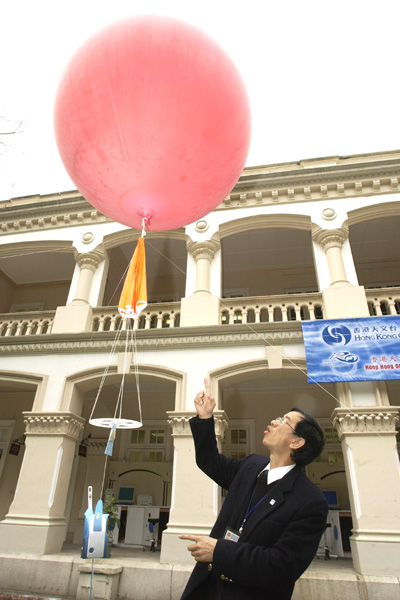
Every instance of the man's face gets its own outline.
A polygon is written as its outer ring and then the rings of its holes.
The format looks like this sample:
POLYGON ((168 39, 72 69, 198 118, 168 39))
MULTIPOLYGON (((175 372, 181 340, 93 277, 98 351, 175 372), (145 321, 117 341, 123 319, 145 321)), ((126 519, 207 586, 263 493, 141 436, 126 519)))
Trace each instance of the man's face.
POLYGON ((290 411, 280 418, 274 419, 264 432, 263 445, 271 452, 285 453, 290 452, 290 445, 297 439, 294 430, 297 423, 304 418, 302 414, 296 411, 290 411))

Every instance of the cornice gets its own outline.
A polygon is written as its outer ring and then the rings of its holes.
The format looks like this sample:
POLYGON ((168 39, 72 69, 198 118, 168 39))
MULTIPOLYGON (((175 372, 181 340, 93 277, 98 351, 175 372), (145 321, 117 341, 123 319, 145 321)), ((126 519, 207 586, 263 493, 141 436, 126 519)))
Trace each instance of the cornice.
POLYGON ((396 435, 396 427, 399 421, 399 406, 377 406, 375 407, 351 407, 336 408, 332 415, 332 419, 333 425, 336 429, 340 440, 347 435, 396 435))
POLYGON ((95 250, 91 252, 78 254, 76 258, 78 264, 81 270, 84 269, 88 269, 94 273, 95 273, 99 265, 104 259, 104 255, 100 250, 95 250))
MULTIPOLYGON (((247 325, 225 325, 205 327, 179 327, 166 330, 138 330, 136 334, 137 349, 141 351, 179 350, 202 347, 253 346, 267 343, 273 345, 291 344, 303 342, 301 322, 291 321, 282 323, 267 323, 251 324, 251 328, 247 325)), ((116 352, 123 352, 125 348, 125 340, 121 338, 114 347, 116 332, 104 332, 73 334, 53 334, 45 335, 4 337, 0 338, 0 355, 25 355, 96 353, 110 352, 113 347, 116 352)))
MULTIPOLYGON (((344 157, 332 157, 281 164, 246 168, 232 191, 215 210, 231 210, 237 208, 348 198, 394 194, 400 192, 400 151, 386 153, 344 157)), ((0 202, 0 235, 6 235, 28 231, 102 223, 112 221, 95 209, 75 190, 58 194, 20 198, 14 198, 5 202, 0 202)))
POLYGON ((211 263, 216 253, 220 249, 221 245, 220 242, 214 239, 199 242, 195 242, 191 240, 188 240, 186 245, 188 250, 197 261, 200 259, 207 259, 211 263))
POLYGON ((62 435, 77 440, 84 429, 85 424, 85 420, 81 417, 69 412, 53 412, 49 413, 39 412, 23 412, 24 421, 27 435, 53 435, 57 436, 62 435))
POLYGON ((284 204, 290 203, 386 194, 399 192, 400 180, 400 152, 389 152, 388 153, 345 157, 332 157, 259 167, 250 167, 245 170, 231 193, 217 209, 231 209, 236 207, 284 204))
POLYGON ((14 199, 7 203, 0 203, 0 235, 44 230, 112 222, 113 221, 104 215, 87 202, 81 195, 77 196, 77 192, 64 193, 59 197, 53 195, 49 201, 47 197, 37 196, 33 202, 30 197, 18 199, 14 199))
MULTIPOLYGON (((172 437, 191 437, 192 435, 190 425, 190 419, 196 415, 196 413, 192 411, 171 411, 167 412, 168 418, 167 422, 172 430, 172 437)), ((214 410, 213 415, 214 416, 215 432, 216 436, 223 439, 225 432, 228 427, 228 418, 225 412, 221 410, 214 410)))
POLYGON ((320 244, 325 251, 332 247, 341 248, 346 240, 349 236, 349 230, 347 226, 344 226, 340 228, 332 229, 324 229, 314 224, 312 228, 312 239, 319 244, 320 244))

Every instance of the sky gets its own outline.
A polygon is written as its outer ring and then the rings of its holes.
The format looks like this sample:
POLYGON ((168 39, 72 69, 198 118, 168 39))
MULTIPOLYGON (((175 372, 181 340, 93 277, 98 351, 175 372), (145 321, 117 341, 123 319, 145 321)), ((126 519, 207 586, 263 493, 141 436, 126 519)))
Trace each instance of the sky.
POLYGON ((398 117, 399 107, 399 33, 400 1, 393 0, 265 0, 106 0, 0 0, 0 7, 0 153, 0 200, 29 195, 58 193, 75 189, 59 158, 53 131, 53 108, 56 91, 65 67, 77 48, 99 29, 120 19, 137 14, 155 14, 171 16, 188 22, 209 33, 225 50, 239 68, 249 95, 252 117, 252 138, 246 166, 260 166, 328 156, 344 156, 400 149, 398 117))

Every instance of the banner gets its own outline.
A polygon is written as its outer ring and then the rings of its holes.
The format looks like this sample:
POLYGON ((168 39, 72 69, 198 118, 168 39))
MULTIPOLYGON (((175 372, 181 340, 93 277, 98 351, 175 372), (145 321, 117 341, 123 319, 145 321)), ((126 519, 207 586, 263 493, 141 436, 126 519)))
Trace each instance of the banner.
POLYGON ((387 316, 355 319, 320 320, 302 322, 303 335, 306 354, 308 382, 335 382, 400 379, 400 316, 387 316))

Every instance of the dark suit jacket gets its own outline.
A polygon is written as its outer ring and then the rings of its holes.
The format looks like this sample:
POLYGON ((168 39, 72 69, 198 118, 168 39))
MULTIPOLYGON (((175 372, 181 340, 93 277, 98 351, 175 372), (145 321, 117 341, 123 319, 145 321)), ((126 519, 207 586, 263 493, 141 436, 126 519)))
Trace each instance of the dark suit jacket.
POLYGON ((212 567, 205 563, 197 563, 180 600, 212 597, 227 600, 290 600, 296 581, 306 569, 315 555, 326 524, 328 508, 325 498, 319 489, 307 479, 300 467, 296 466, 271 489, 267 497, 249 518, 237 543, 222 539, 227 525, 236 529, 248 504, 260 471, 270 462, 265 456, 251 455, 242 460, 234 460, 218 453, 214 429, 214 419, 200 419, 196 417, 190 420, 195 445, 197 466, 220 486, 229 491, 210 535, 218 540, 214 553, 212 567))

